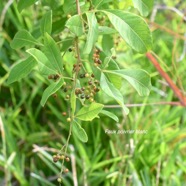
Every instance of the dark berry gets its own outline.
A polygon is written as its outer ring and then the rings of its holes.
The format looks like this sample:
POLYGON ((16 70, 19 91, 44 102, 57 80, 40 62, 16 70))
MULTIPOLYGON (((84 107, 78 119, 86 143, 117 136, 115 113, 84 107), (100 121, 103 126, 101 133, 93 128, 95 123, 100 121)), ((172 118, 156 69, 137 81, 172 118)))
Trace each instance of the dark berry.
POLYGON ((83 99, 85 98, 85 95, 81 95, 80 98, 83 99))
POLYGON ((80 78, 84 78, 85 76, 85 74, 80 74, 80 78))
POLYGON ((71 52, 72 52, 72 48, 69 48, 68 51, 71 52))
POLYGON ((54 75, 50 75, 49 74, 48 79, 53 79, 54 77, 54 75))
POLYGON ((54 155, 53 158, 53 162, 55 162, 56 163, 59 159, 58 155, 54 155))
POLYGON ((86 95, 85 98, 88 99, 90 98, 90 95, 86 95))
POLYGON ((84 91, 85 91, 85 87, 82 87, 81 90, 84 91))
POLYGON ((92 81, 89 81, 88 84, 91 85, 92 85, 92 81))
POLYGON ((65 92, 69 91, 68 90, 66 86, 63 90, 65 92))

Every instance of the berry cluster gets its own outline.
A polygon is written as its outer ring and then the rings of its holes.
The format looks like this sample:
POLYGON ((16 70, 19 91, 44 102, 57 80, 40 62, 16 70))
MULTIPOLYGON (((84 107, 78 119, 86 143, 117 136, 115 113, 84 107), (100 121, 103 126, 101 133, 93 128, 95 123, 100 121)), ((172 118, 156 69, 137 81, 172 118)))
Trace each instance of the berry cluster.
POLYGON ((98 49, 96 49, 93 55, 94 65, 97 66, 101 65, 102 63, 102 61, 100 59, 100 52, 102 52, 98 49))
POLYGON ((53 162, 55 163, 59 161, 60 160, 65 160, 67 162, 71 161, 69 160, 71 159, 67 156, 62 155, 58 154, 57 155, 53 155, 53 162))
POLYGON ((60 76, 57 74, 52 74, 48 76, 48 79, 56 81, 58 80, 60 76))
POLYGON ((88 75, 90 74, 86 73, 84 74, 80 74, 80 78, 82 79, 84 78, 86 79, 84 83, 85 85, 80 88, 76 88, 75 91, 76 96, 80 98, 81 99, 90 100, 88 101, 92 102, 94 101, 94 97, 97 92, 99 92, 100 88, 99 87, 99 81, 95 79, 95 78, 94 74, 88 75))
MULTIPOLYGON (((55 163, 59 161, 60 160, 65 160, 67 162, 71 161, 69 160, 71 159, 67 156, 62 155, 58 154, 57 155, 53 155, 53 162, 55 163)), ((67 173, 70 171, 66 168, 64 168, 63 171, 63 173, 67 173)), ((60 177, 56 180, 60 183, 62 183, 62 177, 60 177)))

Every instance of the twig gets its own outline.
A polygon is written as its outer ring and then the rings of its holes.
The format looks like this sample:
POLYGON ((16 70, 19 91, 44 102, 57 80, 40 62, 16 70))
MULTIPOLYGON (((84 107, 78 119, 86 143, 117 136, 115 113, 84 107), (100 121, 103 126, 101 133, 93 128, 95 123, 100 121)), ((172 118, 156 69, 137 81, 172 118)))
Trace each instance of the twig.
POLYGON ((186 17, 183 12, 178 9, 174 7, 170 7, 165 5, 156 5, 156 7, 155 5, 151 15, 150 19, 153 23, 154 21, 158 10, 169 10, 174 12, 180 16, 180 18, 181 16, 183 20, 186 21, 186 17))
POLYGON ((79 1, 80 0, 76 0, 76 8, 79 16, 81 13, 80 6, 79 1))
MULTIPOLYGON (((63 146, 60 152, 62 152, 63 150, 64 147, 64 155, 66 156, 68 147, 69 145, 70 138, 72 133, 72 128, 74 117, 74 111, 71 112, 69 108, 69 115, 71 116, 71 120, 70 125, 68 137, 66 142, 65 146, 63 146)), ((76 64, 78 68, 79 66, 79 65, 81 62, 81 58, 79 48, 78 38, 75 38, 75 45, 77 57, 77 61, 76 64)), ((73 90, 74 92, 76 87, 77 81, 77 79, 79 71, 77 67, 75 74, 75 76, 73 86, 73 90)), ((79 0, 76 0, 76 6, 78 14, 79 15, 81 15, 80 6, 79 4, 79 0)), ((64 166, 64 160, 63 158, 61 165, 60 177, 62 177, 63 170, 64 166)))
POLYGON ((160 175, 161 167, 161 158, 158 162, 157 168, 156 181, 156 186, 160 185, 159 184, 160 175))
POLYGON ((182 40, 186 41, 186 37, 177 33, 172 30, 158 24, 154 22, 149 21, 151 20, 146 19, 147 22, 157 28, 170 34, 171 35, 172 35, 177 38, 182 40))
MULTIPOLYGON (((177 62, 179 62, 183 60, 186 54, 186 40, 184 40, 183 49, 182 53, 178 59, 177 58, 177 62)), ((186 37, 186 31, 184 34, 184 37, 186 37)))
POLYGON ((186 107, 186 98, 182 93, 180 90, 175 84, 169 76, 161 67, 155 57, 149 52, 148 53, 147 51, 146 56, 152 63, 158 71, 160 74, 166 81, 169 85, 171 89, 172 89, 174 93, 178 98, 179 99, 182 106, 186 107))
POLYGON ((0 31, 2 31, 2 27, 5 17, 6 13, 8 9, 11 5, 13 2, 13 0, 9 0, 4 7, 4 8, 0 17, 0 31))
MULTIPOLYGON (((145 106, 160 105, 167 105, 180 106, 184 106, 179 102, 157 102, 153 103, 146 103, 132 104, 125 104, 126 107, 141 107, 145 106)), ((119 105, 106 105, 103 107, 108 108, 121 108, 121 106, 119 105)))
POLYGON ((76 165, 76 161, 74 153, 74 148, 71 144, 70 146, 71 152, 70 156, 71 158, 72 170, 73 178, 73 182, 74 186, 78 186, 77 175, 76 165))

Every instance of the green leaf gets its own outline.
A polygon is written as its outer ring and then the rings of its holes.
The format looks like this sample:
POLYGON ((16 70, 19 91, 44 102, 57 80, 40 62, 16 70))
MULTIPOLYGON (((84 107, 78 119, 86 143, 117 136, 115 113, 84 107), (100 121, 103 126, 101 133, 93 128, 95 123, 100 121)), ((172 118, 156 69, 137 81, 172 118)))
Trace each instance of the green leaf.
POLYGON ((151 80, 150 76, 146 71, 138 69, 125 69, 123 70, 118 70, 108 71, 109 73, 117 75, 127 80, 137 91, 140 96, 148 96, 150 92, 151 86, 151 80))
POLYGON ((119 120, 117 116, 111 112, 110 112, 106 110, 102 110, 100 113, 105 115, 111 118, 117 122, 119 122, 119 120))
POLYGON ((97 118, 97 116, 102 109, 103 109, 104 105, 97 103, 93 103, 95 102, 91 103, 89 106, 85 106, 79 110, 79 111, 76 115, 75 117, 78 119, 85 121, 92 121, 96 116, 97 118))
POLYGON ((11 47, 14 49, 20 48, 28 45, 41 45, 41 44, 37 42, 37 41, 28 31, 24 30, 19 30, 21 31, 18 31, 14 37, 12 42, 11 43, 11 47))
POLYGON ((104 74, 105 73, 101 73, 100 86, 103 91, 109 96, 115 99, 122 107, 125 113, 128 114, 129 112, 128 108, 124 105, 124 100, 122 95, 120 91, 116 88, 114 86, 112 83, 110 83, 104 74))
POLYGON ((33 48, 29 49, 26 52, 33 56, 38 63, 38 65, 40 73, 43 73, 41 74, 45 75, 57 74, 57 72, 53 67, 47 58, 44 54, 44 53, 37 49, 33 48))
POLYGON ((150 30, 148 26, 144 20, 140 17, 134 14, 127 12, 119 10, 105 10, 101 12, 103 12, 106 14, 115 28, 119 33, 122 37, 132 48, 141 53, 145 53, 147 51, 151 49, 152 43, 152 39, 150 30))
POLYGON ((132 0, 135 8, 137 8, 142 16, 146 16, 144 17, 148 16, 149 12, 152 8, 153 6, 154 0, 147 0, 149 1, 145 0, 132 0))
MULTIPOLYGON (((63 4, 63 0, 42 0, 40 1, 42 5, 42 7, 46 7, 46 6, 51 9, 57 11, 57 7, 58 8, 63 4)), ((60 11, 61 13, 61 9, 60 7, 60 11)))
POLYGON ((23 9, 24 9, 32 5, 39 0, 19 0, 18 5, 18 9, 20 13, 23 9))
MULTIPOLYGON (((119 67, 116 61, 112 59, 112 56, 108 57, 106 57, 104 61, 104 68, 108 69, 109 70, 119 70, 119 67)), ((114 74, 110 74, 109 77, 109 81, 118 89, 120 89, 122 85, 122 78, 114 74)))
POLYGON ((86 14, 88 22, 88 27, 89 27, 87 39, 86 40, 85 49, 84 53, 87 54, 89 54, 91 52, 94 45, 98 37, 98 27, 97 20, 95 14, 96 13, 90 12, 86 13, 86 14))
POLYGON ((74 0, 68 0, 67 2, 66 0, 63 6, 63 10, 66 15, 69 14, 67 15, 72 15, 76 13, 77 12, 76 7, 76 1, 74 0))
POLYGON ((68 20, 66 23, 66 27, 73 33, 77 36, 79 37, 79 36, 83 35, 84 31, 83 33, 83 27, 81 17, 79 15, 75 15, 73 16, 69 19, 68 20))
POLYGON ((103 35, 106 34, 115 34, 116 32, 116 30, 112 28, 105 26, 99 26, 98 29, 99 34, 103 35))
POLYGON ((27 76, 37 64, 37 63, 34 58, 30 57, 29 58, 14 65, 10 72, 10 73, 7 83, 9 84, 19 80, 27 76))
POLYGON ((80 124, 75 121, 72 123, 72 131, 79 139, 80 140, 83 142, 87 142, 88 141, 88 137, 85 131, 81 126, 80 124))
POLYGON ((59 49, 56 43, 51 36, 47 33, 45 33, 44 44, 45 44, 44 47, 44 52, 50 62, 53 66, 58 72, 58 73, 62 74, 63 68, 63 66, 61 54, 59 49))
POLYGON ((43 93, 42 97, 41 102, 40 102, 42 106, 44 106, 48 98, 53 94, 59 90, 62 86, 64 82, 64 81, 62 78, 56 82, 52 82, 52 84, 51 84, 47 87, 43 93))
POLYGON ((45 36, 43 35, 47 32, 49 34, 51 34, 52 28, 52 11, 48 11, 43 17, 41 20, 40 27, 41 32, 43 36, 45 36))
MULTIPOLYGON (((102 48, 104 52, 107 56, 111 56, 111 48, 113 48, 114 44, 113 37, 110 35, 103 35, 102 40, 102 48)), ((111 61, 111 57, 109 57, 110 59, 111 61)))
POLYGON ((110 4, 108 3, 112 2, 112 0, 96 0, 92 1, 93 5, 97 8, 103 6, 105 4, 110 4))

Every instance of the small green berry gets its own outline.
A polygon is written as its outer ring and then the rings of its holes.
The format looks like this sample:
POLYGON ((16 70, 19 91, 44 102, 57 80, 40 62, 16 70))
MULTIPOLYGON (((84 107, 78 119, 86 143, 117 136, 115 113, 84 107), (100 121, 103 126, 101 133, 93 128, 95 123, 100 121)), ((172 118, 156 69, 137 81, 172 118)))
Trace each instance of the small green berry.
POLYGON ((62 155, 60 156, 60 160, 62 160, 66 157, 63 155, 62 155))
POLYGON ((90 102, 94 102, 94 99, 92 98, 89 99, 90 102))
POLYGON ((69 116, 67 119, 67 122, 71 122, 71 118, 69 116))
POLYGON ((67 16, 68 19, 72 17, 69 13, 67 16))
POLYGON ((87 72, 85 75, 86 78, 90 76, 87 72))
POLYGON ((58 178, 57 181, 60 183, 62 183, 62 178, 58 178))
POLYGON ((68 95, 66 95, 66 99, 69 99, 71 97, 68 95))

